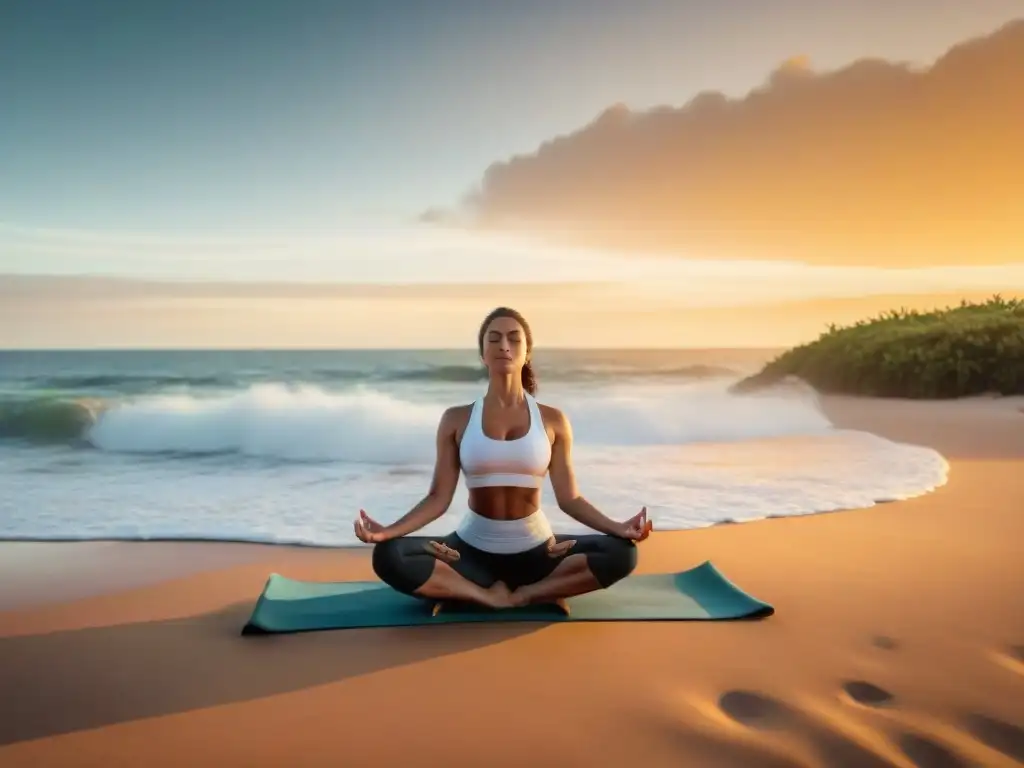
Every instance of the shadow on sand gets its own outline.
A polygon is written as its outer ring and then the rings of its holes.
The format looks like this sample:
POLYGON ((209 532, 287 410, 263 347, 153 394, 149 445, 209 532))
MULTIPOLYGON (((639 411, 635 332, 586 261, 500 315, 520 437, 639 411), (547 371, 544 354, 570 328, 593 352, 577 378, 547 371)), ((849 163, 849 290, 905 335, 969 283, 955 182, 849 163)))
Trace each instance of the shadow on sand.
POLYGON ((340 681, 347 678, 500 643, 542 629, 541 624, 449 625, 432 627, 334 631, 292 635, 240 636, 239 632, 252 610, 251 600, 196 617, 73 630, 0 639, 0 745, 196 709, 250 700, 340 681))

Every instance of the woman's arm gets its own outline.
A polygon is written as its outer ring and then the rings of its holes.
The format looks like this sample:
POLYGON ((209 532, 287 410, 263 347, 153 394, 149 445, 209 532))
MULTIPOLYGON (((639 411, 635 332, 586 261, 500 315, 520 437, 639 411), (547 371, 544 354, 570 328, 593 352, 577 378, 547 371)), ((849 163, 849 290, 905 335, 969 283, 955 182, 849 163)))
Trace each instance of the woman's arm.
POLYGON ((458 423, 465 406, 457 406, 447 409, 441 416, 436 435, 436 460, 432 479, 428 492, 418 504, 396 522, 384 528, 382 532, 385 540, 405 536, 418 530, 443 515, 450 505, 457 487, 460 469, 457 443, 456 439, 458 423))
POLYGON ((552 426, 555 438, 552 445, 552 456, 549 471, 550 478, 558 506, 564 512, 579 522, 601 533, 627 538, 627 523, 622 523, 612 520, 599 511, 581 495, 576 480, 572 460, 573 435, 570 421, 560 410, 547 406, 545 410, 546 422, 552 426))

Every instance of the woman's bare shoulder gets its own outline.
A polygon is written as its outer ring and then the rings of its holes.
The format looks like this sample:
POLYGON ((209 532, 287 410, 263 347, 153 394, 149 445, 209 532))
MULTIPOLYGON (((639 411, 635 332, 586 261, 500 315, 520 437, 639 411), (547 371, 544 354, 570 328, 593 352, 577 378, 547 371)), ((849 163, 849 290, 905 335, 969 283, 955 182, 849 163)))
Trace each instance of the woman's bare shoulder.
POLYGON ((440 420, 440 426, 443 431, 449 432, 455 435, 461 434, 467 425, 472 411, 473 404, 460 404, 447 407, 442 414, 440 420))
POLYGON ((538 402, 538 406, 545 425, 553 430, 557 433, 564 431, 569 425, 568 417, 559 408, 538 402))

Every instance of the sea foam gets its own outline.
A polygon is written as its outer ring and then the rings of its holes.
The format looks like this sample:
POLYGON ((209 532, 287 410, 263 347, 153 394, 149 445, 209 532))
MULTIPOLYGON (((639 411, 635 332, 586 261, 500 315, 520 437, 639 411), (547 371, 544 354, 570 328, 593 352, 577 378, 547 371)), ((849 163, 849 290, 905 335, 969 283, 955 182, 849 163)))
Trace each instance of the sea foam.
MULTIPOLYGON (((433 460, 436 428, 443 409, 452 403, 412 401, 393 394, 366 388, 334 392, 314 386, 265 384, 218 396, 156 395, 123 402, 106 410, 88 432, 87 439, 100 450, 122 453, 235 454, 295 461, 336 461, 415 465, 433 460)), ((549 401, 569 414, 577 443, 599 445, 675 445, 821 433, 832 426, 816 405, 812 392, 791 391, 755 396, 731 395, 721 383, 701 382, 682 386, 645 386, 642 391, 604 389, 598 394, 577 393, 563 398, 556 392, 549 401)))
MULTIPOLYGON (((85 435, 96 451, 64 446, 0 448, 0 539, 205 539, 329 545, 356 545, 351 523, 361 507, 386 524, 406 513, 428 491, 438 419, 446 406, 471 400, 481 389, 475 386, 423 393, 358 388, 335 392, 312 385, 261 384, 228 393, 145 395, 107 403, 85 435)), ((659 530, 696 528, 718 523, 850 509, 926 493, 946 482, 947 461, 927 447, 900 444, 869 433, 836 429, 823 413, 813 392, 794 386, 751 395, 729 395, 726 381, 599 387, 546 387, 540 400, 565 410, 574 424, 576 476, 583 494, 608 515, 621 521, 646 505, 659 530)), ((467 507, 468 493, 460 483, 448 512, 420 532, 436 536, 452 529, 467 507)), ((558 509, 549 479, 541 499, 556 532, 576 533, 585 530, 558 509)))

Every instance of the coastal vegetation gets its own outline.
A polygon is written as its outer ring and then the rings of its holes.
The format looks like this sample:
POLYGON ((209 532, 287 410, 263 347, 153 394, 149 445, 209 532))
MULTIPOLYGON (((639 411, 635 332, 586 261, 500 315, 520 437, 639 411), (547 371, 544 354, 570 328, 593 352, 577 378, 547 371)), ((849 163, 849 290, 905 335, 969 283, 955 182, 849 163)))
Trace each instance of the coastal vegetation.
POLYGON ((925 399, 944 399, 985 394, 1024 395, 1024 301, 996 295, 984 302, 968 303, 927 312, 903 309, 895 310, 842 327, 833 324, 814 341, 791 348, 766 364, 762 370, 734 385, 734 392, 752 392, 794 376, 823 393, 925 399))

